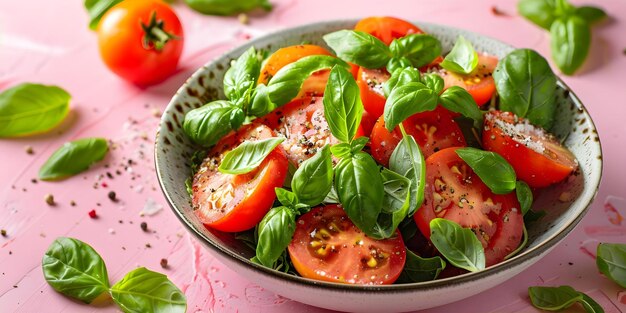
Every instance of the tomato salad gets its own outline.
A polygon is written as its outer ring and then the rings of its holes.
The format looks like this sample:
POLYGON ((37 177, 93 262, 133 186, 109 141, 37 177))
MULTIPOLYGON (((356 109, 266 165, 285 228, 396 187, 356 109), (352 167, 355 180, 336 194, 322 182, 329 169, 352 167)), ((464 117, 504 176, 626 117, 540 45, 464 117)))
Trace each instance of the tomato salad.
POLYGON ((578 168, 576 159, 550 132, 556 112, 556 78, 545 59, 530 49, 516 49, 502 59, 476 52, 471 43, 460 35, 452 49, 444 55, 440 41, 409 22, 389 17, 372 17, 361 20, 353 30, 341 30, 323 36, 328 47, 301 45, 284 47, 269 55, 252 47, 237 59, 223 76, 226 99, 213 101, 186 114, 183 126, 186 135, 202 148, 203 157, 192 160, 192 176, 187 183, 195 214, 207 227, 226 232, 238 232, 257 252, 252 262, 308 278, 341 283, 370 285, 425 281, 469 271, 479 271, 507 259, 523 248, 527 239, 525 217, 538 214, 531 210, 533 192, 564 180, 578 168))

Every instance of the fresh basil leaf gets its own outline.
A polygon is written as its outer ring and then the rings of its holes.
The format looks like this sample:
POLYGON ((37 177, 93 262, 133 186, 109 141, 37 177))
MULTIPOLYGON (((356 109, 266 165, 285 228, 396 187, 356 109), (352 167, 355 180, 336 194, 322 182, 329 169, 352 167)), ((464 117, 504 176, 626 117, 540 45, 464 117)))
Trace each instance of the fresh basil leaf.
POLYGON ((287 247, 291 241, 296 228, 296 217, 292 210, 283 206, 279 206, 271 209, 260 222, 258 226, 258 243, 256 249, 256 258, 261 264, 267 267, 274 268, 275 263, 287 247))
POLYGON ((91 246, 77 239, 62 237, 58 237, 50 246, 43 257, 42 264, 44 277, 50 286, 54 288, 58 292, 86 303, 92 303, 98 296, 109 291, 109 283, 107 271, 105 264, 102 258, 91 246))
POLYGON ((384 112, 385 128, 390 132, 404 120, 414 114, 426 111, 431 111, 435 109, 438 103, 438 95, 422 83, 411 82, 404 85, 394 88, 387 99, 385 105, 384 112))
POLYGON ((608 16, 606 12, 600 8, 593 6, 583 6, 575 8, 575 15, 579 16, 590 24, 598 23, 608 18, 608 16))
POLYGON ((325 204, 338 204, 340 203, 339 200, 336 190, 333 186, 329 192, 326 196, 322 203, 325 204))
POLYGON ((469 147, 464 148, 460 148, 456 150, 457 155, 467 163, 472 169, 489 188, 494 194, 507 194, 514 190, 516 186, 516 174, 513 168, 503 157, 496 153, 469 147))
POLYGON ((42 180, 58 180, 66 178, 87 170, 93 164, 103 159, 108 151, 108 144, 106 139, 100 138, 84 138, 75 141, 67 142, 52 154, 39 170, 38 176, 42 180))
POLYGON ((369 139, 368 137, 361 137, 354 139, 351 143, 351 153, 353 154, 358 152, 362 150, 365 146, 368 143, 369 139))
POLYGON ((528 184, 523 181, 518 180, 516 183, 516 195, 521 207, 521 211, 522 215, 526 215, 532 206, 533 200, 533 196, 532 191, 528 185, 528 184))
POLYGON ((365 32, 350 30, 342 30, 324 35, 323 38, 326 43, 336 54, 341 59, 369 69, 376 69, 384 67, 388 62, 392 56, 389 48, 381 41, 377 38, 365 32))
POLYGON ((276 187, 275 189, 276 197, 280 203, 284 206, 289 207, 294 207, 299 203, 297 195, 295 193, 288 190, 282 188, 276 187))
POLYGON ((118 3, 123 0, 85 0, 84 3, 85 9, 87 10, 89 17, 89 28, 92 30, 96 30, 99 22, 103 15, 111 8, 118 3))
POLYGON ((567 16, 575 13, 575 7, 566 0, 554 0, 555 7, 554 12, 556 17, 567 16))
POLYGON ((432 73, 427 73, 429 74, 425 74, 422 78, 422 83, 432 90, 435 94, 440 95, 443 89, 444 89, 445 83, 443 79, 439 75, 432 73))
POLYGON ((255 87, 252 97, 252 100, 250 104, 249 115, 258 117, 263 116, 269 113, 274 110, 277 106, 272 101, 270 97, 270 91, 268 87, 264 84, 260 84, 255 87))
POLYGON ((69 112, 69 103, 71 96, 64 90, 56 86, 50 86, 28 83, 23 83, 8 89, 0 93, 0 137, 15 137, 31 135, 48 131, 62 122, 69 112))
POLYGON ((442 45, 438 39, 430 35, 421 33, 423 34, 410 34, 392 41, 389 48, 394 57, 403 57, 408 59, 414 67, 421 67, 427 65, 442 54, 442 45))
POLYGON ((312 157, 304 161, 296 171, 292 180, 291 187, 293 191, 297 196, 300 202, 312 206, 320 204, 331 190, 333 179, 333 166, 329 146, 326 145, 312 157))
POLYGON ((583 64, 589 52, 591 44, 591 30, 589 24, 583 19, 575 15, 569 15, 555 20, 550 28, 551 38, 551 44, 552 58, 563 74, 571 75, 583 64))
POLYGON ((580 302, 587 313, 603 313, 605 312, 603 308, 594 299, 583 293, 581 293, 582 297, 582 301, 581 299, 580 302))
POLYGON ((410 201, 408 215, 412 216, 422 204, 424 199, 425 178, 426 172, 425 161, 420 149, 413 136, 409 135, 404 135, 402 139, 392 153, 389 163, 389 169, 404 176, 411 180, 410 201))
POLYGON ((383 184, 377 164, 369 154, 363 152, 359 152, 350 158, 341 159, 335 168, 335 179, 334 184, 339 199, 346 213, 352 222, 362 231, 370 237, 377 238, 373 231, 382 208, 384 192, 383 191, 383 184))
POLYGON ((532 210, 534 209, 529 209, 524 216, 524 224, 528 225, 539 220, 544 217, 547 213, 545 210, 537 211, 539 212, 532 210))
POLYGON ((403 176, 388 169, 383 168, 381 172, 381 176, 383 183, 384 190, 382 210, 377 219, 377 224, 374 230, 377 238, 389 238, 396 235, 396 230, 401 222, 405 219, 409 212, 410 200, 410 192, 411 180, 403 176))
POLYGON ((478 55, 470 42, 466 40, 463 36, 459 36, 453 48, 440 64, 441 67, 451 72, 463 74, 470 74, 475 69, 478 64, 478 55))
POLYGON ((558 311, 569 307, 575 303, 582 300, 582 294, 569 286, 551 287, 546 287, 534 286, 528 288, 529 296, 534 307, 544 310, 553 311, 558 311))
POLYGON ((230 174, 244 174, 256 169, 277 146, 284 141, 284 138, 268 138, 263 140, 253 141, 246 141, 242 143, 236 148, 228 152, 223 158, 218 168, 219 172, 230 174))
POLYGON ((267 11, 272 10, 272 5, 269 0, 239 0, 235 1, 229 0, 185 0, 185 3, 194 10, 201 13, 209 15, 216 15, 227 16, 250 11, 257 8, 261 8, 267 11))
POLYGON ((333 136, 340 141, 348 143, 352 141, 360 124, 364 108, 360 98, 360 93, 359 88, 354 78, 348 70, 339 66, 334 66, 330 73, 323 98, 324 112, 328 125, 333 136))
POLYGON ((518 3, 518 12, 527 19, 540 27, 549 30, 552 23, 556 18, 555 13, 556 7, 555 0, 520 0, 518 3))
POLYGON ((500 109, 514 113, 520 117, 526 117, 533 123, 549 130, 553 123, 556 111, 556 77, 546 60, 534 50, 528 49, 516 49, 504 57, 498 64, 494 72, 493 76, 500 99, 500 109))
POLYGON ((386 97, 390 96, 389 95, 395 87, 405 85, 411 82, 415 82, 417 83, 421 82, 421 74, 419 70, 415 68, 411 67, 405 67, 407 68, 398 69, 392 72, 392 74, 388 80, 383 84, 383 91, 386 97))
POLYGON ((331 56, 321 55, 314 55, 304 57, 281 68, 272 78, 268 84, 269 93, 271 102, 280 107, 290 102, 299 92, 305 80, 313 73, 325 69, 329 69, 334 67, 346 69, 350 67, 346 63, 339 59, 331 56))
POLYGON ((486 260, 483 246, 472 230, 462 227, 458 224, 452 221, 440 218, 434 218, 430 223, 431 234, 430 238, 433 244, 442 255, 452 264, 457 267, 465 269, 471 272, 476 272, 485 269, 485 264, 486 260))
POLYGON ((346 143, 341 143, 331 146, 330 149, 332 155, 338 158, 345 158, 351 156, 352 152, 352 147, 350 144, 346 143))
POLYGON ((187 112, 184 118, 183 125, 183 131, 189 138, 197 144, 207 147, 216 144, 220 139, 231 131, 238 128, 242 124, 231 123, 231 117, 239 108, 228 101, 218 100, 209 103, 199 108, 187 112))
POLYGON ((596 264, 600 272, 608 278, 616 283, 623 288, 626 288, 626 244, 608 243, 600 243, 597 248, 596 264))
POLYGON ((409 67, 413 67, 411 62, 408 58, 404 57, 392 57, 388 62, 386 66, 387 71, 391 73, 393 73, 395 70, 402 69, 409 67))
POLYGON ((453 112, 459 113, 464 116, 473 120, 473 126, 478 129, 482 129, 483 123, 483 115, 471 94, 461 87, 455 86, 451 86, 442 93, 439 97, 440 104, 445 108, 453 112))
POLYGON ((402 221, 398 227, 405 245, 408 243, 412 242, 413 238, 417 235, 418 231, 418 229, 414 219, 409 217, 402 221))
POLYGON ((169 280, 166 275, 148 270, 144 267, 140 267, 126 274, 124 278, 111 287, 110 291, 113 299, 120 307, 125 312, 143 312, 166 313, 185 312, 187 307, 186 299, 184 293, 169 280))
POLYGON ((397 282, 400 283, 415 283, 435 280, 438 276, 446 267, 446 262, 438 256, 430 258, 423 258, 408 249, 406 251, 406 262, 403 270, 397 282))
POLYGON ((242 98, 246 92, 254 87, 260 74, 261 61, 254 47, 251 47, 239 57, 226 72, 224 76, 223 83, 224 92, 227 98, 234 102, 238 99, 242 98))

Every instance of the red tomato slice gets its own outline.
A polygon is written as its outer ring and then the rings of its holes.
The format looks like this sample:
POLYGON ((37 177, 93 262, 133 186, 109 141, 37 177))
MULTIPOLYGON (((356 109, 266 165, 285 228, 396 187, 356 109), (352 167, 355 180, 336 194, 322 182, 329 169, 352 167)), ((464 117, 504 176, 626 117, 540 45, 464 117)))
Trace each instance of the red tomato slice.
POLYGON ((495 91, 495 83, 493 79, 492 74, 498 63, 498 58, 491 56, 479 54, 479 61, 475 70, 470 75, 462 75, 449 72, 441 68, 439 73, 444 79, 445 85, 444 89, 453 86, 458 86, 467 90, 472 96, 478 105, 481 106, 488 102, 492 97, 495 91))
POLYGON ((466 228, 470 228, 475 233, 485 249, 486 261, 487 266, 501 262, 504 258, 518 247, 521 241, 523 232, 523 219, 518 201, 514 192, 504 195, 494 195, 472 170, 455 152, 456 148, 447 148, 435 153, 426 159, 427 174, 426 179, 424 203, 414 216, 419 229, 426 237, 430 238, 430 221, 435 218, 444 218, 455 222, 466 228))
POLYGON ((539 127, 532 125, 525 119, 517 117, 514 113, 509 112, 491 111, 485 115, 485 125, 482 137, 483 148, 496 152, 504 157, 514 168, 518 178, 526 182, 530 187, 541 188, 562 181, 578 167, 577 162, 573 154, 566 148, 561 145, 556 138, 539 127))
MULTIPOLYGON (((453 119, 449 111, 439 106, 435 110, 416 114, 410 117, 403 122, 404 127, 407 133, 413 136, 420 147, 425 158, 442 149, 450 147, 462 147, 466 146, 466 142, 461 130, 457 124, 453 119)), ((402 138, 401 132, 398 126, 393 132, 388 132, 385 126, 383 115, 378 120, 373 129, 370 137, 371 149, 371 153, 375 160, 384 166, 388 166, 389 160, 394 150, 402 138)))
POLYGON ((360 94, 365 110, 375 119, 376 119, 383 114, 386 100, 383 90, 383 84, 390 78, 390 74, 384 69, 368 69, 360 67, 356 79, 360 90, 360 94))
POLYGON ((351 284, 372 285, 391 284, 398 278, 404 266, 406 259, 405 247, 399 231, 395 237, 382 240, 371 239, 361 232, 349 219, 342 208, 336 205, 317 207, 298 218, 295 234, 292 241, 288 247, 290 258, 299 274, 307 278, 318 280, 351 284))
POLYGON ((192 187, 193 192, 192 203, 194 212, 207 227, 228 232, 235 232, 247 230, 255 226, 271 208, 275 198, 274 188, 282 186, 288 171, 288 161, 282 148, 278 147, 270 153, 257 169, 245 174, 235 175, 221 173, 217 169, 225 154, 245 141, 251 141, 274 137, 273 131, 264 125, 255 123, 245 127, 220 140, 211 150, 194 176, 192 187))
POLYGON ((409 22, 404 20, 392 17, 369 17, 361 20, 355 25, 355 30, 368 33, 376 37, 388 45, 395 39, 403 37, 409 34, 420 33, 424 33, 421 29, 409 22))

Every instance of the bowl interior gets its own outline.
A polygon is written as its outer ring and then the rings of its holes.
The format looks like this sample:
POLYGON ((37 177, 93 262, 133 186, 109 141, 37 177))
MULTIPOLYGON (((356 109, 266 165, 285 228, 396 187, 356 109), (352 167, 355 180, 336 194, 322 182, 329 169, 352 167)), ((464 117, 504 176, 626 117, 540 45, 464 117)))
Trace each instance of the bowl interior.
MULTIPOLYGON (((301 283, 338 287, 337 284, 313 281, 285 274, 253 264, 248 259, 254 255, 254 251, 230 234, 206 229, 193 214, 189 197, 185 188, 185 181, 190 175, 190 158, 198 148, 186 138, 181 127, 186 112, 213 100, 224 98, 222 87, 223 76, 232 59, 236 58, 251 46, 272 51, 284 46, 305 43, 324 45, 321 37, 325 34, 340 29, 352 28, 356 21, 336 21, 303 26, 256 39, 210 62, 197 71, 176 93, 164 112, 157 136, 155 148, 155 159, 158 177, 165 196, 175 212, 190 231, 217 252, 272 275, 284 276, 301 283)), ((519 255, 479 273, 470 273, 458 277, 429 282, 409 284, 400 288, 426 288, 456 279, 471 279, 490 274, 506 267, 519 264, 524 260, 540 254, 553 246, 565 236, 581 219, 596 193, 601 174, 602 160, 599 138, 590 116, 578 99, 560 80, 557 92, 558 114, 553 131, 575 155, 581 169, 562 183, 543 190, 536 200, 533 208, 546 210, 548 214, 539 221, 528 225, 529 239, 527 247, 519 255)), ((440 39, 446 52, 450 50, 458 35, 462 35, 473 43, 476 50, 502 58, 514 48, 496 40, 470 32, 444 26, 424 23, 415 23, 424 31, 440 39)), ((339 285, 343 288, 372 288, 367 286, 339 285)), ((374 289, 397 288, 402 285, 381 286, 374 289)))

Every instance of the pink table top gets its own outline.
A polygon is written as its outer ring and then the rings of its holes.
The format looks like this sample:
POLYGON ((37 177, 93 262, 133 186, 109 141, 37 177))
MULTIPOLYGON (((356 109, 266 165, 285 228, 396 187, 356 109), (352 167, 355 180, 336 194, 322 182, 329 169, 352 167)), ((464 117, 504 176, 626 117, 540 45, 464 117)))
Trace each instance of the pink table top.
MULTIPOLYGON (((116 307, 95 308, 72 301, 57 293, 44 282, 40 261, 48 246, 58 236, 76 237, 92 245, 106 261, 111 281, 115 281, 139 265, 166 273, 187 295, 189 312, 326 312, 273 294, 234 272, 216 260, 188 234, 167 206, 157 184, 153 162, 153 143, 159 115, 177 89, 196 69, 226 50, 247 40, 275 30, 316 21, 377 15, 393 15, 410 20, 437 23, 463 28, 496 38, 518 47, 530 47, 549 57, 549 39, 546 33, 516 15, 515 1, 393 1, 366 0, 356 1, 316 0, 272 0, 276 7, 270 14, 252 16, 250 25, 241 25, 235 17, 214 17, 197 14, 180 3, 174 5, 184 25, 186 44, 178 72, 164 83, 142 90, 123 82, 106 69, 99 58, 95 34, 87 28, 87 15, 80 1, 38 1, 0 1, 0 90, 28 81, 62 86, 72 94, 71 116, 59 130, 45 135, 0 141, 0 228, 7 230, 7 237, 0 237, 0 312, 114 312, 116 307), (115 143, 105 160, 85 173, 57 183, 35 181, 38 169, 51 153, 64 142, 86 136, 103 136, 115 143), (58 204, 49 207, 43 199, 49 192, 58 204), (116 191, 119 202, 113 202, 107 198, 108 191, 116 191), (158 265, 163 257, 170 262, 165 270, 158 265), (87 213, 96 209, 99 218, 91 219, 87 213), (140 222, 147 222, 149 232, 140 230, 140 222), (504 16, 491 12, 495 3, 504 16), (34 154, 25 153, 25 146, 33 146, 34 154)), ((506 283, 468 299, 425 312, 537 312, 529 304, 526 287, 536 285, 569 285, 592 296, 609 312, 626 311, 626 293, 597 272, 594 259, 595 246, 599 242, 626 242, 626 226, 620 217, 626 215, 626 172, 622 163, 626 160, 626 124, 622 119, 626 116, 624 74, 626 70, 626 27, 626 2, 619 0, 592 1, 614 17, 611 23, 594 28, 592 50, 586 69, 574 77, 562 77, 586 105, 597 126, 603 146, 605 168, 599 193, 589 212, 578 227, 544 259, 506 283)))

